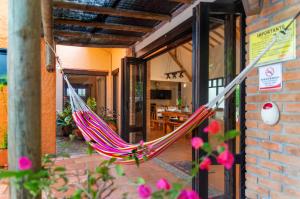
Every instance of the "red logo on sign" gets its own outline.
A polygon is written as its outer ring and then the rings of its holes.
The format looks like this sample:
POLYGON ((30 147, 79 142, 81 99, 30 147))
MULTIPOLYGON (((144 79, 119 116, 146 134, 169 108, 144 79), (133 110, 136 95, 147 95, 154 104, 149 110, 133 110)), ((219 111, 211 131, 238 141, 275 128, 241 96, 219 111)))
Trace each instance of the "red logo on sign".
POLYGON ((273 76, 275 72, 273 67, 268 67, 267 69, 266 67, 265 74, 267 77, 272 77, 273 76))

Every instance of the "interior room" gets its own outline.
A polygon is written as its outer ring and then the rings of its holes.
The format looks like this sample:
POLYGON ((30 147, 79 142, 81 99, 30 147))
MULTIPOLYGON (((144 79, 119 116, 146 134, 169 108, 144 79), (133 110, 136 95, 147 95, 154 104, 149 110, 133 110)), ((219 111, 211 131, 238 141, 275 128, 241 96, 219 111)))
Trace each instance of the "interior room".
MULTIPOLYGON (((191 115, 193 111, 192 100, 192 54, 193 50, 192 41, 188 41, 154 58, 149 61, 150 69, 151 88, 150 111, 150 131, 146 137, 150 140, 161 137, 173 131, 186 121, 191 115)), ((209 34, 209 66, 208 95, 209 101, 215 97, 223 90, 226 83, 225 77, 224 40, 224 24, 219 24, 216 28, 212 29, 209 34)), ((192 150, 190 140, 192 134, 188 134, 180 139, 173 145, 157 158, 157 161, 167 170, 179 178, 188 178, 192 168, 192 150)), ((220 165, 213 165, 208 175, 209 191, 209 196, 216 198, 224 196, 224 168, 220 165)), ((216 110, 216 114, 209 120, 217 120, 221 125, 221 134, 224 134, 224 102, 220 102, 216 110)), ((236 34, 237 35, 236 42, 236 71, 239 72, 239 30, 237 25, 236 34)), ((236 123, 238 126, 238 111, 239 113, 238 94, 238 88, 236 94, 236 123)), ((209 142, 213 144, 217 142, 216 140, 209 138, 209 142)), ((239 175, 239 170, 237 167, 236 172, 237 180, 239 175)), ((236 151, 239 151, 239 144, 237 144, 236 151)), ((237 196, 239 189, 237 184, 237 196)), ((235 141, 239 143, 239 138, 235 141)), ((240 22, 237 18, 237 24, 240 22)))

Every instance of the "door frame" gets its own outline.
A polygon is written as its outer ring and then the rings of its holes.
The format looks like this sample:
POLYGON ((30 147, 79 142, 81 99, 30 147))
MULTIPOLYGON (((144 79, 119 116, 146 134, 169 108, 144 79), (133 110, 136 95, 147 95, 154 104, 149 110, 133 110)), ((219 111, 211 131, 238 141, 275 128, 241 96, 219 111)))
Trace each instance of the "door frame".
MULTIPOLYGON (((221 19, 210 16, 210 14, 230 14, 242 17, 241 18, 240 29, 240 68, 242 71, 246 63, 245 58, 246 54, 245 49, 245 30, 246 26, 245 21, 245 15, 243 6, 241 2, 229 4, 219 3, 206 3, 202 2, 197 5, 205 9, 208 13, 203 12, 201 13, 207 16, 202 16, 200 11, 196 16, 195 7, 193 17, 187 20, 166 34, 147 46, 139 52, 136 52, 137 57, 144 58, 149 60, 166 52, 186 42, 192 38, 193 46, 193 66, 199 75, 200 76, 196 76, 193 70, 193 91, 194 89, 193 98, 193 108, 207 103, 208 99, 208 86, 206 87, 205 79, 209 80, 206 72, 208 72, 208 67, 207 60, 201 59, 206 56, 204 51, 199 47, 203 46, 204 38, 198 37, 201 33, 200 29, 203 24, 199 24, 199 29, 197 33, 196 30, 194 21, 196 17, 200 17, 204 17, 203 22, 217 22, 221 19), (202 40, 201 44, 199 43, 197 48, 196 46, 195 40, 197 34, 198 39, 196 42, 200 42, 200 38, 202 40), (179 35, 181 39, 177 39, 179 35), (199 55, 196 55, 196 50, 199 55), (203 93, 206 89, 207 91, 203 93)), ((240 186, 240 198, 245 198, 245 145, 245 132, 246 128, 245 123, 245 82, 243 81, 240 85, 240 107, 239 111, 240 121, 240 154, 236 154, 235 157, 236 163, 240 165, 240 176, 239 180, 240 186)), ((208 198, 208 173, 205 171, 200 171, 198 175, 193 180, 193 189, 197 191, 202 198, 208 198)), ((203 127, 207 125, 207 121, 193 133, 193 136, 203 136, 203 127)), ((195 161, 203 152, 193 149, 193 161, 195 161)), ((213 29, 214 26, 209 25, 209 29, 213 29)), ((206 34, 207 39, 210 37, 206 34)), ((204 23, 206 27, 208 25, 204 23)), ((234 188, 236 191, 236 186, 234 188)))
POLYGON ((142 132, 142 136, 144 141, 148 140, 147 139, 147 85, 147 60, 139 58, 131 57, 126 57, 122 59, 121 78, 122 85, 121 86, 121 135, 122 139, 123 139, 128 142, 130 141, 130 132, 137 130, 132 127, 129 126, 130 111, 129 110, 129 100, 130 92, 129 94, 130 82, 130 65, 133 64, 143 64, 143 72, 142 76, 144 77, 143 80, 143 111, 142 132))
MULTIPOLYGON (((207 49, 209 37, 207 30, 209 18, 213 14, 220 14, 219 12, 215 13, 214 9, 211 9, 213 4, 205 3, 201 3, 194 8, 193 45, 193 77, 197 77, 193 82, 193 107, 194 109, 204 104, 208 101, 208 92, 206 82, 208 82, 208 62, 209 56, 207 51, 200 49, 207 49)), ((236 29, 235 26, 236 21, 235 20, 236 16, 240 16, 240 68, 242 71, 245 66, 245 16, 243 9, 238 10, 220 12, 225 15, 224 22, 225 27, 224 44, 226 44, 224 51, 225 71, 224 76, 226 83, 229 83, 235 75, 236 66, 235 61, 236 54, 235 50, 236 48, 235 43, 236 39, 235 34, 236 29)), ((224 177, 225 182, 224 193, 224 197, 227 199, 236 198, 236 174, 235 165, 240 165, 239 192, 239 198, 245 198, 245 128, 245 82, 243 81, 240 86, 240 105, 239 110, 240 114, 240 150, 238 154, 235 154, 236 141, 234 139, 228 143, 230 148, 235 155, 235 162, 233 167, 230 171, 225 170, 224 177)), ((197 191, 202 198, 208 198, 208 172, 205 170, 200 170, 197 176, 193 180, 193 189, 197 191)), ((224 102, 228 105, 224 109, 224 118, 229 118, 224 121, 225 126, 224 130, 227 131, 235 127, 235 117, 229 117, 233 111, 235 115, 235 105, 234 101, 235 97, 233 95, 224 102)), ((202 124, 193 132, 193 136, 200 136, 204 141, 208 141, 208 137, 206 133, 203 133, 203 128, 207 125, 208 121, 207 120, 202 124)), ((199 150, 193 150, 193 162, 203 155, 203 151, 199 150)), ((217 162, 213 161, 213 165, 218 165, 217 162)))
MULTIPOLYGON (((105 71, 90 70, 72 69, 66 69, 68 68, 64 69, 64 74, 67 75, 71 75, 88 76, 104 76, 105 78, 105 95, 107 95, 107 77, 109 73, 105 71)), ((64 96, 66 92, 65 89, 65 85, 66 83, 64 79, 62 79, 62 111, 64 108, 64 96)), ((105 98, 105 106, 107 106, 107 98, 105 98)))

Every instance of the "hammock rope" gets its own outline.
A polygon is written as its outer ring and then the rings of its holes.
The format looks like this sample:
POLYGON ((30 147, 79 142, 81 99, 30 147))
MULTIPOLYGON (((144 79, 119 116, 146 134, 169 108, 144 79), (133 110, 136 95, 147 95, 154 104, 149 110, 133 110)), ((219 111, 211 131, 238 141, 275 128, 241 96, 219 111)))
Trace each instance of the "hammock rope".
MULTIPOLYGON (((118 164, 134 164, 137 160, 141 163, 145 161, 153 158, 159 155, 171 145, 183 136, 189 133, 207 119, 215 113, 216 106, 226 99, 246 77, 248 73, 252 70, 261 58, 271 49, 274 44, 286 34, 290 26, 300 14, 300 11, 299 11, 284 30, 281 31, 274 35, 273 39, 268 45, 256 58, 252 63, 243 69, 240 74, 235 77, 215 98, 206 104, 200 107, 181 125, 173 131, 157 139, 141 144, 134 144, 128 143, 121 139, 118 133, 114 132, 107 123, 91 110, 76 92, 70 83, 67 76, 63 74, 64 79, 69 89, 70 102, 74 121, 85 139, 95 151, 107 158, 116 158, 118 164)), ((46 44, 49 45, 56 57, 58 65, 58 69, 63 73, 63 68, 60 60, 55 51, 46 40, 46 44)))

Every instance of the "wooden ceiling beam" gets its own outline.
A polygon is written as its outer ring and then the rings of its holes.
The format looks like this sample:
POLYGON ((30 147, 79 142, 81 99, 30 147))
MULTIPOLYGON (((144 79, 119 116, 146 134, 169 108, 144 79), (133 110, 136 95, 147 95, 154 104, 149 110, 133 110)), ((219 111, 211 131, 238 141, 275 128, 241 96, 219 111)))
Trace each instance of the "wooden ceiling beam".
POLYGON ((192 53, 192 49, 189 48, 184 45, 181 45, 181 47, 188 51, 192 53))
POLYGON ((191 75, 189 75, 184 67, 179 61, 173 53, 169 52, 168 53, 172 59, 179 67, 183 72, 184 70, 184 72, 186 76, 191 83, 192 79, 191 75))
POLYGON ((113 30, 125 31, 136 32, 148 33, 153 31, 153 29, 148 27, 138 26, 129 25, 117 24, 110 23, 92 22, 85 22, 77 20, 58 19, 55 19, 55 23, 57 24, 66 25, 72 25, 84 27, 90 27, 106 29, 113 30))
POLYGON ((77 10, 87 12, 91 12, 99 14, 110 15, 115 16, 126 17, 142 19, 152 20, 163 21, 170 20, 171 16, 170 15, 162 14, 147 12, 131 10, 123 9, 118 9, 105 7, 90 5, 78 3, 69 2, 55 1, 54 0, 53 5, 54 7, 59 8, 77 10))
POLYGON ((213 33, 219 37, 223 39, 224 39, 224 35, 223 35, 215 30, 213 30, 212 33, 213 33))
POLYGON ((211 40, 217 44, 218 45, 220 45, 222 43, 216 39, 211 35, 209 36, 210 40, 211 40))
POLYGON ((56 31, 58 30, 54 31, 54 35, 56 35, 62 37, 71 37, 81 39, 100 39, 114 41, 119 41, 134 42, 138 41, 142 38, 139 37, 127 36, 108 34, 102 34, 98 33, 94 34, 84 32, 70 31, 56 31))
POLYGON ((212 32, 209 33, 209 34, 211 38, 212 38, 216 41, 221 44, 222 43, 224 42, 224 39, 219 37, 219 36, 216 35, 212 32))
POLYGON ((189 4, 193 1, 191 0, 169 0, 169 1, 173 2, 182 3, 189 4))
POLYGON ((56 43, 59 45, 75 46, 80 47, 87 47, 104 48, 128 48, 129 46, 130 45, 118 44, 98 44, 94 42, 78 42, 68 41, 56 40, 56 43))

